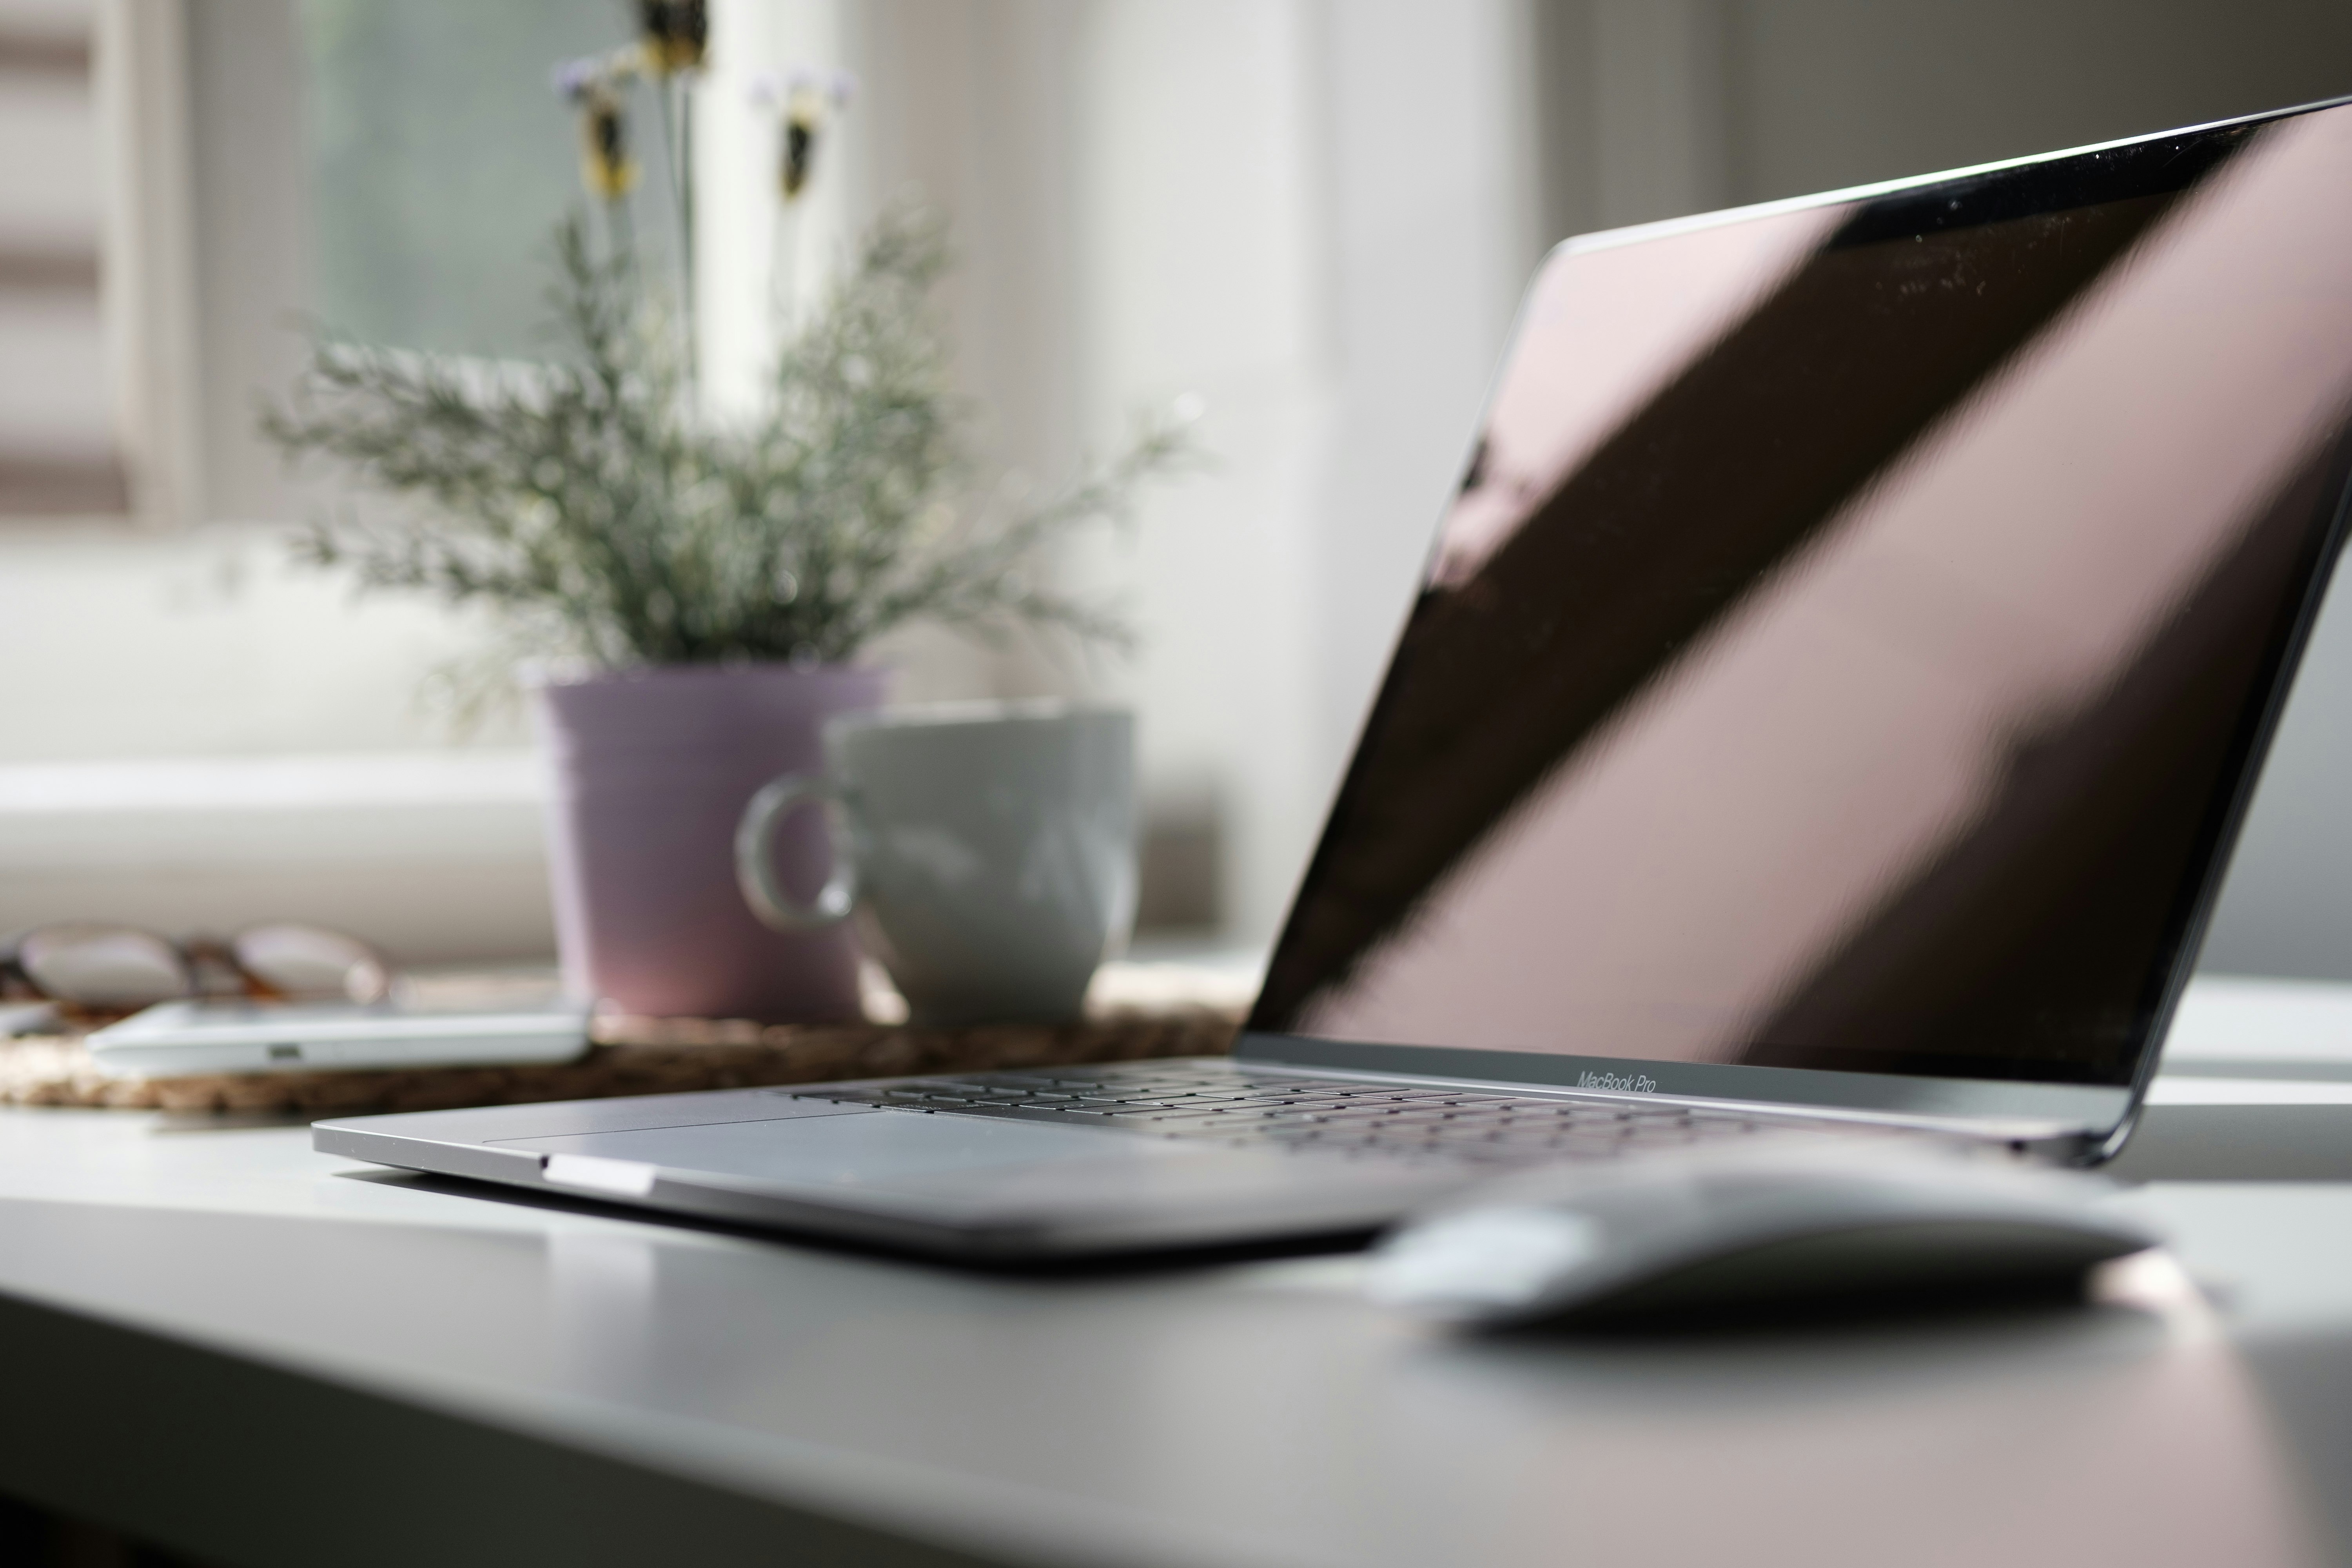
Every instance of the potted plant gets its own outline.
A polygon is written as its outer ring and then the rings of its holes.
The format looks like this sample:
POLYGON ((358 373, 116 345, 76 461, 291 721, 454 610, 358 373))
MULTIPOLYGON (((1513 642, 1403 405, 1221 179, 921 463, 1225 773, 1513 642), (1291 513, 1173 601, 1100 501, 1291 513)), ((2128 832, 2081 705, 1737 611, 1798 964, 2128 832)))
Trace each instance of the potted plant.
MULTIPOLYGON (((704 416, 696 395, 687 264, 668 285, 638 259, 625 105, 636 84, 659 93, 680 195, 673 257, 686 251, 693 198, 681 148, 692 69, 702 58, 699 5, 646 5, 647 35, 635 49, 564 68, 557 82, 580 109, 586 183, 604 205, 599 224, 575 214, 556 230, 549 353, 537 363, 503 365, 321 339, 288 399, 264 411, 263 428, 289 456, 329 459, 366 487, 408 503, 390 512, 320 519, 299 539, 304 560, 352 573, 362 589, 420 591, 494 612, 508 657, 542 661, 534 701, 556 780, 551 850, 559 944, 568 984, 634 1012, 815 1022, 858 1015, 856 956, 845 930, 782 934, 756 921, 737 894, 730 840, 747 799, 769 778, 820 766, 819 730, 828 717, 880 703, 887 675, 859 657, 882 634, 917 619, 989 636, 1022 627, 1116 639, 1117 620, 1040 579, 1040 552, 1075 529, 1122 512, 1137 483, 1186 451, 1178 421, 1150 423, 1124 454, 1041 504, 1009 510, 968 505, 975 468, 930 293, 948 259, 941 224, 904 206, 885 212, 777 355, 757 417, 728 423, 704 416)), ((806 190, 822 117, 844 94, 803 80, 781 92, 780 200, 806 190)), ((778 837, 783 880, 814 889, 827 858, 822 823, 803 817, 778 837)))

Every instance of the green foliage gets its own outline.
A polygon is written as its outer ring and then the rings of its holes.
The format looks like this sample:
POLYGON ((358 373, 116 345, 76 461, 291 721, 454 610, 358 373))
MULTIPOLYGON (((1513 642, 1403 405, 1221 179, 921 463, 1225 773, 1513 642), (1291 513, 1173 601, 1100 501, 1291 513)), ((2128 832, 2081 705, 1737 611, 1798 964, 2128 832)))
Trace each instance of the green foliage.
POLYGON ((488 605, 538 651, 610 668, 751 660, 844 661, 892 627, 920 619, 990 637, 1016 627, 1064 631, 1095 643, 1125 640, 1118 618, 1038 579, 1043 547, 1090 523, 1124 515, 1138 482, 1186 458, 1190 437, 1172 421, 1147 426, 1123 455, 1038 505, 975 509, 964 503, 975 473, 929 293, 947 264, 944 232, 936 220, 898 209, 878 220, 813 320, 781 353, 763 414, 733 430, 693 416, 673 321, 652 304, 628 258, 599 259, 577 217, 557 229, 558 278, 549 295, 562 354, 524 367, 321 342, 288 402, 265 410, 263 430, 289 454, 334 460, 370 487, 415 503, 394 517, 322 519, 299 544, 310 563, 352 570, 363 587, 432 591, 453 602, 488 605))

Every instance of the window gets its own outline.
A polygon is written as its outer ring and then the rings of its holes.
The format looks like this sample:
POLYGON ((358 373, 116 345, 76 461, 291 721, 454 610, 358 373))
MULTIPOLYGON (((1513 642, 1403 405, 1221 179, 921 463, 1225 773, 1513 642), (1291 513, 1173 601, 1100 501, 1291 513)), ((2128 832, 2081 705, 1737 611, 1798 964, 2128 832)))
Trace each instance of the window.
POLYGON ((130 503, 118 443, 100 303, 100 237, 104 218, 92 75, 92 23, 88 0, 0 0, 0 145, 9 151, 0 161, 0 364, 8 368, 0 380, 0 517, 121 514, 130 503))
MULTIPOLYGON (((544 311, 541 298, 552 225, 581 199, 573 114, 551 90, 551 69, 563 60, 609 50, 635 36, 629 7, 572 0, 302 0, 299 16, 307 64, 307 171, 317 314, 328 329, 373 342, 503 356, 529 353, 544 311)), ((648 139, 637 149, 646 184, 638 199, 645 214, 667 211, 657 147, 648 139)))

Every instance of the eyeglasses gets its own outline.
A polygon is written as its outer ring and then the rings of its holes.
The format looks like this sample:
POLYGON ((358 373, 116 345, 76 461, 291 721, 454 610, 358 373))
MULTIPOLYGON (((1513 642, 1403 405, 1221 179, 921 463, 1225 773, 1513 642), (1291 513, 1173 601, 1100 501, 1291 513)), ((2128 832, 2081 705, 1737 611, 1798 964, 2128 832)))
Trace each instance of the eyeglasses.
POLYGON ((196 997, 242 997, 276 1000, 341 999, 379 1001, 390 991, 393 972, 380 954, 358 939, 321 927, 288 923, 256 925, 224 942, 198 939, 181 943, 133 926, 79 921, 41 927, 0 942, 0 997, 45 1000, 93 1012, 127 1012, 165 1001, 196 997))

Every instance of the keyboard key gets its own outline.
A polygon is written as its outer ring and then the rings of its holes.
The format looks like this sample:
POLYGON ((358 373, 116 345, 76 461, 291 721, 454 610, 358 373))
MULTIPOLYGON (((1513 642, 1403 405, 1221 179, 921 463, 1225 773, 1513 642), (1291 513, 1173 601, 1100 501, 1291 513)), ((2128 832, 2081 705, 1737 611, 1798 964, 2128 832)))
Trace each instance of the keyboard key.
POLYGON ((1124 1126, 1170 1138, 1394 1161, 1509 1164, 1563 1159, 1612 1159, 1635 1149, 1673 1147, 1780 1126, 1866 1134, 1891 1131, 1865 1124, 1807 1123, 1801 1118, 1760 1119, 1728 1110, 1454 1090, 1253 1073, 1229 1068, 1111 1068, 946 1074, 838 1090, 794 1091, 799 1097, 924 1112, 1022 1118, 1097 1126, 1124 1126))

